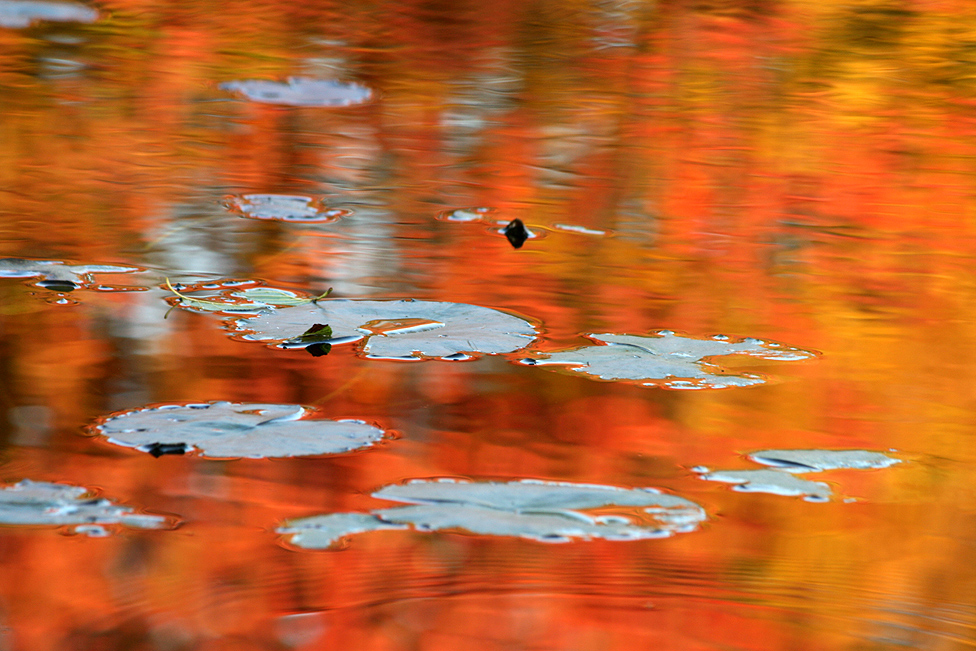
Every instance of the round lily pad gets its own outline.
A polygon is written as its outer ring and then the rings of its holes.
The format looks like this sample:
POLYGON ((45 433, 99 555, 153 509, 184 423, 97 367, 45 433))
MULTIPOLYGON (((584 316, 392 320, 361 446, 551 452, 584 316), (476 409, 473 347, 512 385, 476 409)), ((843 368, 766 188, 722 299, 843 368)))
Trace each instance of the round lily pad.
POLYGON ((694 502, 649 488, 628 489, 610 486, 529 480, 506 482, 464 482, 445 480, 420 480, 386 487, 374 493, 374 497, 408 503, 410 505, 376 510, 371 513, 339 513, 291 520, 278 529, 279 533, 290 535, 292 544, 306 548, 327 548, 346 535, 384 529, 412 528, 421 531, 459 530, 474 534, 521 537, 546 542, 566 542, 576 539, 635 540, 664 537, 694 530, 706 517, 704 510, 694 502), (613 515, 590 514, 587 510, 613 508, 613 515))
POLYGON ((260 458, 336 454, 371 446, 384 437, 384 430, 358 420, 329 420, 317 418, 314 410, 293 404, 276 404, 212 402, 193 404, 163 404, 117 413, 102 419, 89 429, 94 433, 104 435, 112 443, 141 450, 159 456, 198 450, 202 456, 224 458, 260 458))
POLYGON ((727 355, 746 355, 763 359, 789 361, 807 359, 817 356, 816 352, 785 346, 778 343, 751 338, 735 340, 723 335, 717 335, 710 338, 695 338, 668 331, 660 331, 650 335, 602 334, 588 334, 587 337, 604 345, 587 346, 551 353, 538 353, 519 362, 528 365, 558 365, 596 379, 636 381, 645 386, 656 386, 674 389, 709 389, 748 386, 764 383, 767 379, 760 375, 748 373, 733 374, 725 371, 713 361, 704 361, 727 355))
POLYGON ((42 278, 38 285, 58 291, 70 291, 77 288, 90 285, 92 281, 92 274, 99 273, 128 273, 142 271, 140 268, 110 265, 69 265, 62 261, 50 260, 37 260, 14 258, 0 259, 0 277, 11 278, 27 278, 38 277, 42 278))
POLYGON ((337 221, 342 217, 350 215, 353 211, 328 207, 320 200, 305 196, 295 195, 263 194, 244 195, 227 197, 223 203, 230 211, 251 219, 307 223, 331 223, 337 221))
POLYGON ((107 499, 91 497, 91 491, 84 487, 26 480, 0 488, 0 523, 11 525, 44 525, 77 527, 80 533, 92 535, 105 535, 105 530, 99 525, 114 524, 145 529, 160 528, 168 525, 167 518, 162 516, 141 514, 128 507, 117 505, 107 499))
POLYGON ((373 97, 373 90, 359 83, 301 77, 293 77, 284 82, 261 80, 248 80, 227 82, 220 85, 221 89, 237 93, 252 101, 291 106, 326 107, 343 107, 365 103, 373 97))
POLYGON ((235 320, 234 327, 245 334, 246 339, 271 342, 283 347, 298 347, 300 336, 318 323, 332 328, 332 345, 365 340, 361 349, 364 355, 371 358, 404 359, 460 359, 465 354, 497 354, 514 352, 528 345, 537 335, 535 327, 530 323, 513 315, 489 308, 459 303, 406 300, 377 301, 369 300, 332 299, 235 320))

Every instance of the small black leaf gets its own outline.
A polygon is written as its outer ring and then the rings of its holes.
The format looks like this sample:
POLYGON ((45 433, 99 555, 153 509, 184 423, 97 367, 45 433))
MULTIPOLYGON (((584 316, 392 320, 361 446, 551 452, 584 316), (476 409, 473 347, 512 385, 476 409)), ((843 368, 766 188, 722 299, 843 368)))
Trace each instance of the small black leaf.
POLYGON ((190 448, 184 443, 164 443, 156 442, 143 447, 144 450, 156 458, 166 455, 184 455, 190 448))
POLYGON ((515 249, 521 248, 524 243, 528 238, 529 234, 522 221, 516 218, 506 225, 503 232, 508 240, 515 249))
POLYGON ((307 346, 306 349, 312 356, 317 357, 324 356, 328 354, 332 348, 331 344, 325 343, 318 343, 307 346))

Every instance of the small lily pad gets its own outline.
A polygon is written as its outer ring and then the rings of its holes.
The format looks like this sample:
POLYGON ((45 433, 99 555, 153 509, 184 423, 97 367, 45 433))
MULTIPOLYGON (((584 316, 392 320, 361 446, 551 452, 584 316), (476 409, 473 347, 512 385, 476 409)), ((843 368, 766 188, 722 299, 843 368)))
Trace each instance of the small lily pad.
POLYGON ((749 458, 758 463, 791 473, 803 473, 839 469, 878 469, 887 467, 901 462, 900 459, 890 457, 882 453, 863 450, 766 450, 750 454, 749 458))
POLYGON ((0 278, 24 278, 39 277, 43 279, 38 285, 56 291, 67 291, 91 285, 93 281, 91 275, 97 273, 128 273, 142 271, 140 268, 109 265, 69 265, 61 261, 20 259, 16 258, 0 259, 0 278))
POLYGON ((496 209, 489 207, 472 207, 443 211, 437 215, 438 219, 443 221, 467 223, 485 222, 494 223, 493 215, 497 213, 496 209))
POLYGON ((166 517, 138 513, 128 507, 117 505, 107 499, 90 497, 90 490, 83 487, 26 480, 0 489, 0 523, 11 525, 42 525, 79 527, 79 533, 87 533, 95 535, 104 535, 104 529, 91 525, 112 524, 145 529, 161 528, 169 524, 166 517))
POLYGON ((706 471, 700 475, 701 479, 735 484, 734 490, 744 492, 760 492, 786 496, 802 496, 809 501, 828 501, 832 492, 830 486, 825 483, 801 479, 789 473, 776 470, 728 470, 706 471))
POLYGON ((538 335, 532 324, 515 316, 489 308, 459 303, 401 300, 386 301, 331 299, 237 320, 234 325, 237 330, 246 332, 245 339, 272 342, 282 347, 293 347, 287 343, 304 334, 315 324, 328 324, 332 329, 331 346, 365 340, 361 348, 363 355, 372 358, 401 359, 419 359, 428 358, 449 359, 463 353, 497 354, 513 352, 526 346, 538 335))
MULTIPOLYGON (((228 288, 220 283, 174 287, 167 278, 164 285, 177 297, 170 300, 173 304, 196 311, 221 312, 232 314, 239 313, 254 313, 273 309, 279 307, 287 307, 308 304, 324 298, 330 293, 331 289, 318 296, 277 288, 261 286, 242 288, 234 286, 228 288), (215 289, 220 290, 217 295, 201 297, 188 295, 189 293, 199 291, 211 291, 215 289)), ((239 285, 239 281, 230 281, 230 285, 239 285)))
POLYGON ((636 381, 645 386, 657 386, 674 389, 709 389, 748 386, 765 383, 766 379, 760 375, 746 373, 732 374, 704 359, 727 355, 746 355, 769 360, 791 361, 815 357, 817 353, 763 340, 750 338, 735 341, 723 335, 700 339, 677 334, 670 331, 660 331, 649 336, 612 334, 586 334, 588 338, 607 345, 588 346, 552 353, 537 353, 533 358, 523 359, 520 363, 531 365, 555 365, 568 366, 569 370, 604 380, 621 380, 636 381))
POLYGON ((366 86, 358 83, 300 77, 292 77, 284 83, 264 80, 250 80, 226 82, 220 85, 220 89, 237 93, 252 101, 291 106, 322 107, 346 107, 365 103, 373 98, 373 91, 366 86))
POLYGON ((227 197, 223 203, 231 211, 248 218, 262 220, 273 220, 287 222, 314 223, 329 223, 336 222, 342 217, 352 214, 350 210, 331 208, 320 200, 305 196, 295 195, 261 194, 244 195, 227 197))
POLYGON ((370 446, 384 438, 384 430, 358 420, 329 420, 313 417, 314 412, 300 405, 220 402, 195 404, 166 404, 117 413, 102 419, 89 429, 94 433, 104 435, 112 443, 141 450, 159 456, 175 451, 177 446, 198 450, 202 456, 224 458, 261 458, 337 454, 370 446))
POLYGON ((519 537, 547 542, 566 542, 576 539, 637 540, 664 537, 694 530, 706 517, 704 510, 694 502, 652 489, 628 489, 610 486, 526 480, 503 483, 418 480, 379 489, 373 497, 403 502, 411 505, 374 510, 371 514, 340 513, 293 520, 278 529, 279 533, 291 535, 291 543, 304 548, 326 548, 346 535, 382 529, 404 528, 408 525, 419 531, 459 530, 475 534, 519 537), (595 509, 612 509, 612 514, 585 513, 595 509))
POLYGON ((45 0, 0 0, 0 27, 13 28, 23 28, 40 21, 93 23, 98 17, 98 12, 91 8, 80 4, 43 1, 45 0))
POLYGON ((583 226, 568 224, 558 223, 551 226, 555 230, 571 233, 586 235, 603 236, 609 235, 611 233, 605 230, 591 229, 583 226))

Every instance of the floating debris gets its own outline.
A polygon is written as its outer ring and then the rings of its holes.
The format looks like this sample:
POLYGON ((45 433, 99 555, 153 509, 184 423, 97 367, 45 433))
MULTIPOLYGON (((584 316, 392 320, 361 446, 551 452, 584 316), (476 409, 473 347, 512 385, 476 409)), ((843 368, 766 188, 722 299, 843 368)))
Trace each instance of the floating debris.
POLYGON ((534 357, 520 360, 523 365, 563 365, 572 371, 603 380, 623 380, 640 382, 644 386, 656 386, 673 389, 713 389, 756 385, 766 382, 766 377, 749 373, 733 374, 704 359, 728 355, 746 355, 767 360, 794 361, 816 357, 817 353, 772 342, 751 338, 734 341, 725 335, 717 335, 710 338, 695 338, 664 330, 650 335, 586 334, 588 338, 606 345, 586 346, 564 351, 549 353, 536 353, 534 357))
POLYGON ((112 443, 145 451, 157 457, 167 454, 182 454, 196 448, 202 456, 222 458, 261 458, 337 454, 371 446, 384 438, 384 430, 358 420, 329 420, 318 418, 315 410, 294 404, 235 403, 221 402, 158 405, 117 413, 101 419, 88 429, 93 433, 103 435, 112 443))
POLYGON ((706 517, 704 510, 694 502, 650 488, 630 489, 608 486, 525 480, 504 483, 443 480, 416 480, 407 483, 384 487, 373 494, 377 498, 403 502, 412 505, 377 510, 370 513, 339 513, 291 520, 278 529, 279 533, 289 535, 291 544, 308 549, 328 548, 346 535, 384 529, 403 529, 409 526, 418 531, 462 531, 474 534, 521 537, 545 542, 567 542, 580 539, 635 540, 665 537, 695 530, 706 517), (614 507, 614 515, 589 514, 584 511, 614 507))
POLYGON ((504 227, 503 232, 506 237, 513 248, 518 249, 522 247, 524 243, 529 237, 529 232, 525 227, 523 223, 520 219, 514 219, 504 227))
POLYGON ((91 497, 91 491, 83 487, 27 480, 0 488, 0 523, 11 525, 41 525, 74 527, 76 532, 103 537, 108 531, 96 525, 112 524, 145 529, 158 529, 174 524, 163 516, 141 514, 128 507, 117 505, 107 499, 91 497))
POLYGON ((358 83, 300 77, 291 77, 285 83, 263 80, 250 80, 226 82, 220 85, 220 89, 237 93, 252 101, 291 106, 322 107, 344 107, 362 104, 372 99, 374 92, 366 86, 358 83))
POLYGON ((404 300, 387 301, 331 299, 237 320, 234 328, 245 333, 244 339, 272 342, 281 347, 298 347, 290 344, 317 324, 328 323, 332 330, 331 346, 364 340, 361 353, 370 358, 401 359, 455 359, 458 354, 498 354, 514 352, 528 345, 538 334, 531 323, 512 315, 485 307, 458 303, 404 300))
POLYGON ((344 217, 352 214, 351 210, 332 208, 324 204, 322 200, 306 196, 267 194, 251 194, 247 195, 225 197, 224 205, 231 211, 244 217, 261 220, 273 220, 285 222, 314 223, 333 223, 344 217))
POLYGON ((13 28, 25 28, 38 21, 92 23, 98 19, 98 11, 83 5, 72 3, 51 2, 40 0, 0 0, 0 27, 13 28))

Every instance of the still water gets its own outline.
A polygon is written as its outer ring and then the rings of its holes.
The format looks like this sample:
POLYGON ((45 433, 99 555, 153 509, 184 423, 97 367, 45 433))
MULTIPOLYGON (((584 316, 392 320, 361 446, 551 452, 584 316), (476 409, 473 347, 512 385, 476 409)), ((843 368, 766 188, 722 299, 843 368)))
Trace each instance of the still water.
POLYGON ((108 0, 95 6, 0 0, 0 649, 5 650, 626 650, 963 649, 976 645, 976 9, 964 1, 804 0, 446 2, 430 1, 168 3, 108 0))

